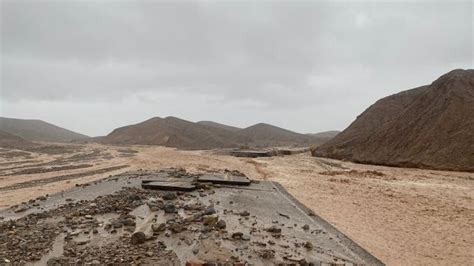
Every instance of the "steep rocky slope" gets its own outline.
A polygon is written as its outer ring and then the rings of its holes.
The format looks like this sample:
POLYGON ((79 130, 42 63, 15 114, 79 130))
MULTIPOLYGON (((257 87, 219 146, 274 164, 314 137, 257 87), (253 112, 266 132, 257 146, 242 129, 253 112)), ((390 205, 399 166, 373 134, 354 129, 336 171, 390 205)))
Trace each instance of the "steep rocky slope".
POLYGON ((350 160, 358 162, 399 166, 454 170, 474 171, 474 70, 464 70, 458 69, 450 72, 440 77, 430 85, 420 87, 389 96, 378 101, 361 114, 350 126, 331 140, 317 148, 313 151, 313 155, 350 160))

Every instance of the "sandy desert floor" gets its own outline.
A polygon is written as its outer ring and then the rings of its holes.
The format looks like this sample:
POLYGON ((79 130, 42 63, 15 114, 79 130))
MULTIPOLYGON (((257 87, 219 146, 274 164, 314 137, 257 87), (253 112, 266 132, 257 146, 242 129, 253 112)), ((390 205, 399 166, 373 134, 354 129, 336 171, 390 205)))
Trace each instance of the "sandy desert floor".
POLYGON ((15 152, 2 149, 0 153, 0 210, 42 195, 56 193, 79 184, 85 183, 130 170, 182 167, 192 172, 229 169, 241 171, 251 178, 278 181, 300 201, 384 262, 389 265, 474 265, 474 173, 453 172, 373 166, 313 157, 308 154, 252 159, 218 155, 208 151, 178 151, 170 148, 137 146, 129 147, 119 147, 87 144, 83 145, 63 145, 64 149, 59 151, 15 152))

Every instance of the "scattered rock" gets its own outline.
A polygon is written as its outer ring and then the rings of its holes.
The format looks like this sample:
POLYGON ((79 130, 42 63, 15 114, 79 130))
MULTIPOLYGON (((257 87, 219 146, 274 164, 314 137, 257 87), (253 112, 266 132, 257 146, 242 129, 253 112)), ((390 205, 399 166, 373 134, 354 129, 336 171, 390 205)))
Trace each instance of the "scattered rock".
POLYGON ((280 228, 276 226, 272 226, 270 227, 265 229, 265 231, 272 233, 280 234, 281 232, 281 228, 280 228))
POLYGON ((152 224, 152 228, 153 232, 160 232, 165 230, 166 226, 164 223, 159 223, 161 224, 152 224))
POLYGON ((226 227, 226 222, 224 220, 220 220, 216 223, 215 227, 218 229, 225 229, 226 227))
POLYGON ((265 249, 258 251, 259 256, 264 259, 270 259, 275 257, 274 252, 275 254, 275 251, 270 249, 265 249))
POLYGON ((214 208, 215 207, 209 207, 205 209, 203 213, 203 215, 208 215, 215 214, 216 212, 214 208))
POLYGON ((218 221, 218 217, 219 219, 218 215, 214 214, 210 215, 207 215, 203 216, 203 224, 209 226, 214 226, 218 221))
POLYGON ((136 232, 133 234, 132 235, 130 239, 132 244, 135 244, 133 245, 144 243, 147 239, 147 238, 144 232, 138 231, 140 232, 136 232))
POLYGON ((171 203, 166 203, 168 204, 165 204, 163 208, 166 214, 167 213, 177 213, 177 209, 175 205, 171 203))
POLYGON ((167 192, 161 197, 165 200, 173 200, 177 198, 177 195, 173 192, 167 192))
POLYGON ((245 210, 241 212, 240 211, 239 215, 245 217, 250 215, 250 213, 246 210, 245 210))
POLYGON ((243 235, 243 233, 241 232, 234 232, 231 237, 233 238, 231 239, 237 240, 241 240, 243 235))

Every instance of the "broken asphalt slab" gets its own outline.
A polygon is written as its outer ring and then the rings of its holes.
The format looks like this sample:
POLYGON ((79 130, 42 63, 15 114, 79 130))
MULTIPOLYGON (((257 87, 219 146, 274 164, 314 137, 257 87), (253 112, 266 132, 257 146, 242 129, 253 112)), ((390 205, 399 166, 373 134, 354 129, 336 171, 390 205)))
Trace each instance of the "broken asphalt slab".
POLYGON ((252 182, 248 177, 244 176, 240 176, 228 174, 203 174, 198 178, 198 182, 207 182, 215 184, 230 185, 245 186, 249 186, 252 182))
MULTIPOLYGON (((238 260, 256 264, 295 263, 305 261, 320 265, 342 264, 347 265, 383 265, 380 261, 359 246, 324 220, 313 213, 289 194, 280 184, 268 181, 263 181, 246 186, 220 186, 188 192, 176 192, 173 197, 163 193, 175 193, 139 189, 142 181, 158 175, 136 175, 124 174, 59 193, 37 202, 38 205, 18 214, 9 209, 0 211, 0 215, 7 219, 22 219, 25 215, 50 211, 54 216, 43 214, 35 218, 40 222, 31 225, 43 224, 42 219, 58 219, 63 215, 67 215, 66 225, 79 219, 79 226, 74 232, 87 230, 81 228, 97 218, 98 222, 93 224, 99 232, 99 238, 92 234, 81 234, 66 241, 70 249, 84 255, 80 258, 86 262, 90 259, 105 263, 111 260, 100 256, 94 243, 99 239, 106 250, 110 245, 110 252, 121 251, 116 256, 129 260, 128 251, 143 253, 145 258, 150 259, 166 254, 177 260, 170 265, 183 265, 186 261, 196 259, 210 261, 218 257, 238 260), (113 228, 106 230, 107 224, 104 217, 123 215, 136 215, 137 211, 126 211, 143 204, 155 209, 163 224, 159 225, 153 239, 140 245, 126 248, 130 242, 122 242, 127 233, 119 228, 111 221, 113 228), (103 201, 117 193, 117 198, 126 202, 116 204, 116 200, 103 201), (150 248, 156 249, 156 242, 161 253, 148 253, 150 248), (205 215, 194 223, 194 218, 201 211, 205 215), (180 223, 192 219, 191 223, 180 223), (164 205, 159 203, 163 199, 164 205)), ((72 258, 63 254, 59 262, 70 262, 72 258)), ((124 216, 124 225, 134 223, 124 216)), ((162 180, 169 180, 166 173, 161 173, 162 180)), ((21 235, 28 244, 29 234, 21 235)), ((14 262, 19 262, 14 258, 7 258, 14 262)), ((143 258, 135 262, 146 262, 143 258)), ((140 221, 137 217, 137 228, 140 221)))

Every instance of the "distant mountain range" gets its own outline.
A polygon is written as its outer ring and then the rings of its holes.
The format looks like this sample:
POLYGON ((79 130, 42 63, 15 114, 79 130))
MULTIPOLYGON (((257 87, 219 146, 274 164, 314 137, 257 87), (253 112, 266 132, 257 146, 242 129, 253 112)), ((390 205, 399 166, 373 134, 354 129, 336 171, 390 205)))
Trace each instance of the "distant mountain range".
POLYGON ((69 142, 73 140, 88 138, 88 136, 71 131, 46 122, 40 120, 20 119, 0 117, 0 130, 4 132, 21 138, 28 141, 62 142, 69 142))
POLYGON ((106 136, 96 139, 100 142, 110 144, 130 144, 153 145, 159 145, 184 149, 207 149, 224 148, 247 147, 292 146, 303 146, 318 145, 328 140, 328 137, 305 135, 267 124, 261 123, 243 129, 209 121, 201 121, 196 123, 173 117, 169 117, 163 118, 155 117, 140 123, 119 128, 116 129, 106 136))
POLYGON ((250 148, 276 146, 312 146, 321 144, 330 139, 332 135, 323 134, 305 135, 267 124, 261 123, 243 129, 210 121, 193 122, 174 117, 159 118, 155 117, 140 123, 117 128, 106 136, 92 138, 57 126, 40 120, 20 119, 0 117, 0 139, 1 143, 31 144, 30 141, 53 142, 68 142, 75 141, 98 142, 106 144, 126 144, 159 145, 184 149, 203 149, 249 147, 250 148))
POLYGON ((474 171, 474 70, 464 70, 458 69, 445 74, 429 85, 401 92, 381 99, 367 109, 345 130, 326 143, 313 150, 314 155, 355 161, 364 163, 451 170, 474 171))
POLYGON ((474 70, 457 69, 445 74, 429 85, 405 91, 380 99, 366 110, 347 128, 342 132, 330 131, 313 134, 302 134, 268 124, 261 123, 245 128, 240 128, 209 121, 193 122, 174 117, 155 117, 140 123, 117 128, 106 136, 92 138, 54 125, 40 120, 29 120, 0 117, 0 147, 37 145, 31 141, 66 142, 78 140, 108 144, 124 144, 159 145, 184 149, 251 148, 285 146, 304 147, 318 147, 311 150, 313 155, 373 164, 451 170, 474 171, 474 70))

